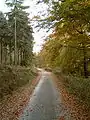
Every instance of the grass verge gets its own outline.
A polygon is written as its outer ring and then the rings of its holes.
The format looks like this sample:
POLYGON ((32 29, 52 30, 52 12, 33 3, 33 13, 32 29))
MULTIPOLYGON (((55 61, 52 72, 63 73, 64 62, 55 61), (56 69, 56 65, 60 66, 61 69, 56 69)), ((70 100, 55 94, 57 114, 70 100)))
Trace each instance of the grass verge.
POLYGON ((86 79, 82 77, 80 77, 69 75, 63 75, 59 73, 56 73, 56 74, 58 77, 62 77, 63 78, 62 81, 64 85, 69 92, 71 94, 75 95, 80 103, 86 104, 89 108, 90 106, 90 78, 86 79))
POLYGON ((64 84, 67 88, 69 92, 69 93, 74 94, 77 98, 79 102, 80 103, 85 104, 89 109, 90 107, 90 78, 88 79, 87 79, 80 77, 76 77, 69 75, 71 76, 64 76, 64 84))
POLYGON ((4 97, 5 96, 10 95, 8 94, 12 94, 12 92, 27 84, 27 83, 31 83, 34 77, 36 77, 37 73, 33 72, 30 68, 18 67, 4 66, 0 66, 0 99, 1 101, 4 97))
POLYGON ((67 107, 69 107, 70 111, 71 115, 72 113, 73 119, 75 116, 75 120, 90 120, 90 78, 87 79, 80 77, 69 75, 63 75, 63 74, 59 72, 60 73, 55 73, 58 78, 57 82, 60 89, 61 92, 62 90, 62 95, 64 99, 64 101, 67 107))
MULTIPOLYGON (((38 71, 34 70, 34 72, 33 72, 28 71, 30 72, 30 74, 26 73, 28 74, 29 75, 27 80, 28 81, 24 83, 26 84, 22 84, 22 82, 17 88, 16 86, 16 90, 15 88, 13 92, 12 90, 12 94, 6 94, 8 95, 4 96, 4 100, 3 98, 1 102, 0 100, 0 120, 18 120, 20 115, 24 112, 23 111, 27 105, 30 100, 31 95, 33 91, 38 83, 41 77, 41 73, 38 71), (32 72, 32 77, 31 76, 31 75, 32 72)), ((23 72, 27 71, 26 68, 17 68, 19 70, 24 69, 22 70, 23 72)), ((26 75, 25 73, 25 76, 22 77, 25 77, 21 79, 25 80, 23 79, 26 78, 26 75)), ((16 68, 13 68, 15 72, 16 68)))

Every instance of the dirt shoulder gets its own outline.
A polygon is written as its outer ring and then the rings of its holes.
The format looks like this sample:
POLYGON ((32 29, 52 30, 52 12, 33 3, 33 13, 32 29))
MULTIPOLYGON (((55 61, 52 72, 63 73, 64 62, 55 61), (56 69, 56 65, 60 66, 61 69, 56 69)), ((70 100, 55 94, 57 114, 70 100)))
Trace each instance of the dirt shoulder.
MULTIPOLYGON (((62 96, 62 101, 64 104, 67 110, 68 109, 70 112, 72 120, 90 120, 90 116, 88 111, 87 110, 84 105, 82 105, 78 104, 77 98, 74 97, 76 96, 74 96, 68 92, 68 91, 65 87, 63 83, 63 78, 61 77, 57 78, 59 77, 56 77, 53 73, 52 75, 53 77, 58 88, 58 89, 62 96)), ((58 120, 64 120, 64 118, 61 119, 61 118, 58 120)))
POLYGON ((19 115, 21 114, 24 108, 27 104, 30 99, 30 96, 35 87, 39 81, 39 80, 41 76, 41 75, 39 72, 38 75, 33 81, 32 79, 32 83, 28 83, 28 84, 22 87, 16 91, 13 92, 12 95, 7 96, 0 104, 0 120, 18 120, 19 115))

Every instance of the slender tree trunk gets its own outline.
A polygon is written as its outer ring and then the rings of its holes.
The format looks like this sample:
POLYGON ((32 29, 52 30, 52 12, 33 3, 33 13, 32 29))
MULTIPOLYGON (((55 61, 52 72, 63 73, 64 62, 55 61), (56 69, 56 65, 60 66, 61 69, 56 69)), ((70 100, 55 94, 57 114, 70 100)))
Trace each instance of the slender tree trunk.
POLYGON ((5 66, 7 63, 7 45, 5 45, 5 66))
POLYGON ((22 65, 23 58, 22 53, 22 49, 21 47, 20 54, 20 64, 22 65))
POLYGON ((10 56, 10 65, 12 65, 12 55, 11 44, 11 39, 10 41, 9 50, 10 54, 9 52, 10 56))
POLYGON ((84 58, 83 56, 83 61, 84 73, 85 78, 88 78, 88 69, 87 61, 87 57, 86 53, 87 55, 85 46, 83 46, 83 52, 84 58))
POLYGON ((3 57, 3 55, 2 57, 3 53, 3 44, 1 39, 1 63, 2 65, 3 57))
POLYGON ((24 49, 23 55, 23 59, 25 62, 25 51, 24 49))
POLYGON ((20 65, 20 52, 18 48, 18 65, 20 65))
POLYGON ((17 40, 16 27, 16 15, 15 17, 15 41, 14 45, 15 43, 14 52, 14 65, 17 65, 17 40))
MULTIPOLYGON (((14 48, 14 64, 17 65, 17 23, 16 12, 15 15, 15 35, 14 48)), ((15 0, 15 3, 17 3, 17 0, 15 0)), ((15 7, 15 12, 16 10, 16 5, 15 7)))
POLYGON ((1 41, 0 43, 0 65, 1 63, 1 41))

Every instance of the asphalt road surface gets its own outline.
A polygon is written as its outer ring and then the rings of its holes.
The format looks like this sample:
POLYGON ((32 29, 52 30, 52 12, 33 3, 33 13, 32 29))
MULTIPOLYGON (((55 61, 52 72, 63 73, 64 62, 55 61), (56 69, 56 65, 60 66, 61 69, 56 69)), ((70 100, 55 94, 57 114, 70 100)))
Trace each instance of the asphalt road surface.
POLYGON ((51 77, 51 74, 48 72, 43 71, 42 74, 41 78, 32 95, 30 98, 30 100, 28 104, 23 112, 23 114, 21 114, 19 120, 59 120, 57 119, 61 117, 59 116, 64 116, 64 119, 67 120, 71 120, 69 116, 68 112, 65 108, 60 97, 61 96, 56 87, 54 82, 53 81, 51 77))

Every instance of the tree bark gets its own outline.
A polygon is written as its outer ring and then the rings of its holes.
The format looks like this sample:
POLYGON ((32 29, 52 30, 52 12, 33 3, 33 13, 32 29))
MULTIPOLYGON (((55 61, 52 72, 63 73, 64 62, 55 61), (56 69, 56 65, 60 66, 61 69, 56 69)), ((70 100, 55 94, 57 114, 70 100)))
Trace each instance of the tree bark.
POLYGON ((23 57, 22 53, 22 49, 21 47, 20 54, 20 65, 22 65, 23 57))
POLYGON ((18 62, 17 60, 18 64, 19 66, 20 64, 20 52, 18 48, 18 62))
POLYGON ((12 65, 12 55, 11 44, 11 39, 10 41, 9 50, 10 54, 9 52, 10 56, 10 65, 12 65))
MULTIPOLYGON (((17 56, 18 58, 17 53, 17 24, 16 13, 15 16, 15 35, 14 48, 14 65, 18 66, 17 65, 17 56)), ((16 5, 15 7, 15 12, 16 10, 16 5)), ((17 1, 15 0, 15 4, 17 1)))
POLYGON ((83 61, 84 73, 85 78, 88 78, 88 67, 87 60, 86 49, 84 45, 83 47, 83 52, 84 58, 83 56, 83 61))
POLYGON ((7 45, 5 45, 5 66, 7 63, 7 45))
POLYGON ((1 63, 2 65, 3 58, 2 53, 3 55, 3 44, 1 39, 1 63))

